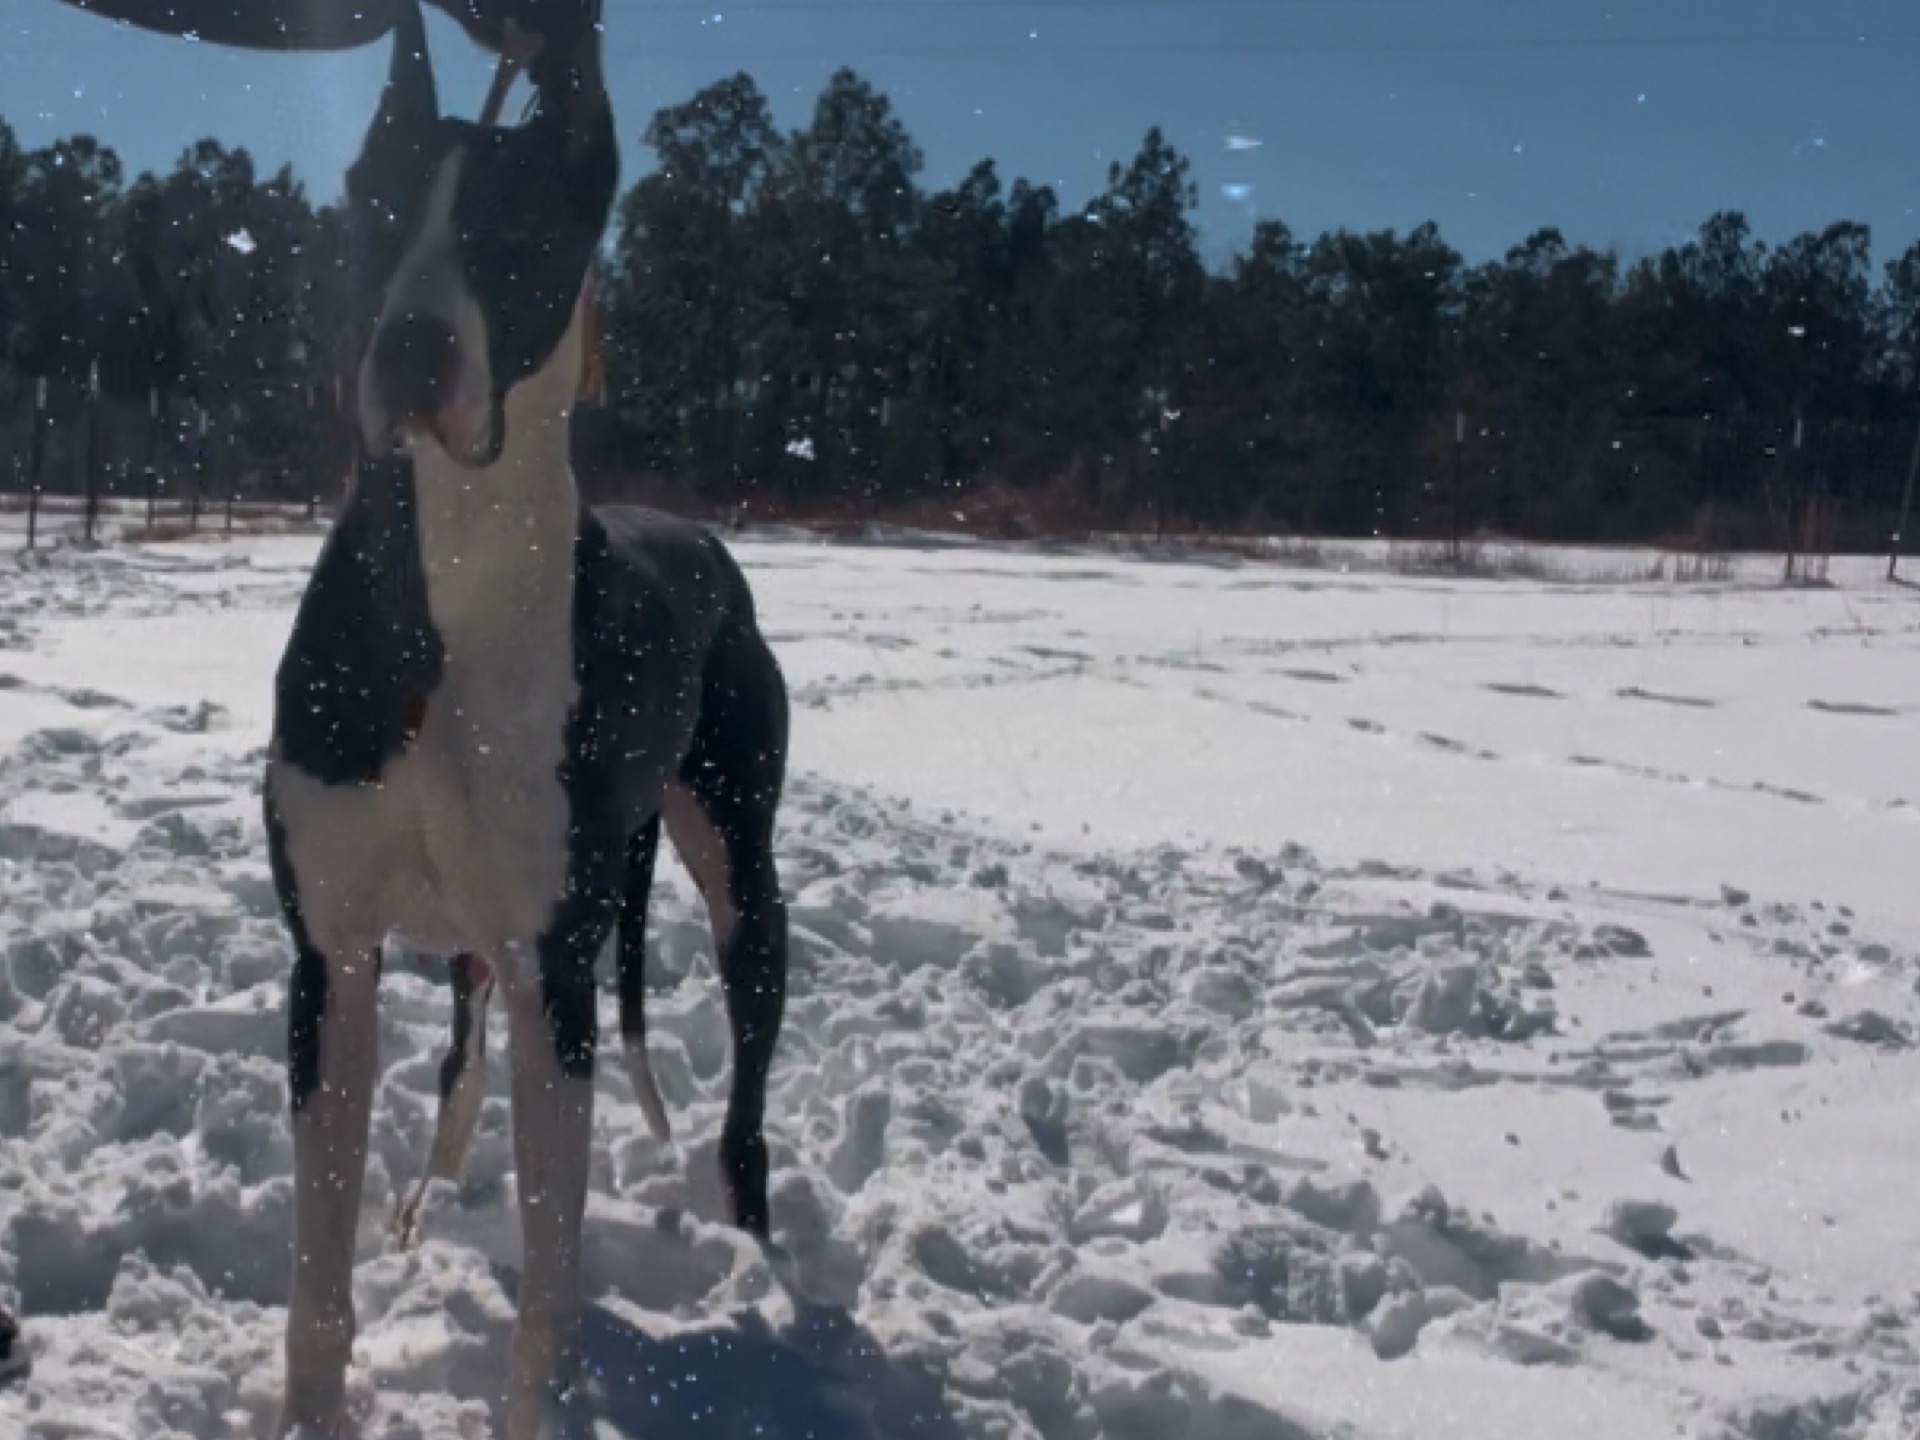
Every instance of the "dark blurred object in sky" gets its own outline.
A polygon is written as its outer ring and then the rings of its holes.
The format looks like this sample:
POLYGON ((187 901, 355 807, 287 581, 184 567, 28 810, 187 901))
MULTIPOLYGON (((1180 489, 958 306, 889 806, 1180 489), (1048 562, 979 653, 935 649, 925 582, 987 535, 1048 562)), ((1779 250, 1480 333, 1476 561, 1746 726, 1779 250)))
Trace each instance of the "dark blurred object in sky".
MULTIPOLYGON (((246 49, 285 51, 331 51, 358 48, 380 39, 392 31, 402 0, 59 0, 64 3, 106 18, 164 34, 191 37, 203 43, 246 49)), ((549 35, 581 22, 598 9, 597 0, 426 0, 461 26, 476 42, 497 54, 504 46, 506 24, 511 21, 530 34, 549 35)))

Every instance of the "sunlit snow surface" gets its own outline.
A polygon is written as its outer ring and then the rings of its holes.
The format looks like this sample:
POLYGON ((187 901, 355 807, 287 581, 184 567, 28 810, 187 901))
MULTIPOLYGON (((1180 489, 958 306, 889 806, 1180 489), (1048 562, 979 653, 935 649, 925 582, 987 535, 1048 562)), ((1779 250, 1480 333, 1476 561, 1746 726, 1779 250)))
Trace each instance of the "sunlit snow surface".
MULTIPOLYGON (((575 1399, 581 1434, 671 1440, 1044 1436, 1044 1440, 1458 1440, 1697 1436, 1892 1440, 1920 1429, 1920 996, 1920 599, 1857 564, 1829 591, 1780 591, 1770 561, 1711 587, 1629 582, 1645 556, 1553 554, 1551 581, 1410 578, 1365 546, 1304 566, 762 536, 738 543, 795 698, 794 777, 779 840, 795 930, 793 996, 770 1104, 780 1230, 820 1308, 798 1313, 756 1254, 719 1223, 712 1147, 726 1078, 725 1029, 698 902, 670 860, 657 887, 651 1042, 684 1150, 654 1146, 617 1066, 602 1067, 588 1236, 590 1380, 575 1399)), ((0 1294, 22 1302, 34 1376, 0 1394, 0 1435, 45 1439, 257 1435, 276 1397, 290 1217, 281 1012, 287 946, 271 900, 255 797, 273 671, 314 538, 105 549, 22 566, 0 560, 0 1294)), ((384 1063, 362 1233, 354 1403, 368 1437, 482 1437, 496 1418, 519 1254, 501 1063, 465 1190, 438 1192, 413 1254, 386 1239, 394 1198, 424 1162, 448 1000, 428 979, 401 972, 385 986, 384 1063)))

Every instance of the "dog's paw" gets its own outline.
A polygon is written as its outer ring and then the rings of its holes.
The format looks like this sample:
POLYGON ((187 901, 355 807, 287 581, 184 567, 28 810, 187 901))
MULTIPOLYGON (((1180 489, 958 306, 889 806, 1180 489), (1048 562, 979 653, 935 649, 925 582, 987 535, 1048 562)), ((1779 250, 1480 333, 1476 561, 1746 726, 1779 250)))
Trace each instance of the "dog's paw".
POLYGON ((412 1193, 410 1197, 397 1207, 389 1225, 389 1233, 394 1251, 404 1253, 417 1249, 421 1241, 420 1213, 424 1196, 424 1186, 412 1193))
POLYGON ((814 1308, 819 1302, 809 1294, 797 1260, 790 1250, 776 1241, 768 1239, 759 1241, 760 1253, 776 1283, 796 1306, 814 1308))

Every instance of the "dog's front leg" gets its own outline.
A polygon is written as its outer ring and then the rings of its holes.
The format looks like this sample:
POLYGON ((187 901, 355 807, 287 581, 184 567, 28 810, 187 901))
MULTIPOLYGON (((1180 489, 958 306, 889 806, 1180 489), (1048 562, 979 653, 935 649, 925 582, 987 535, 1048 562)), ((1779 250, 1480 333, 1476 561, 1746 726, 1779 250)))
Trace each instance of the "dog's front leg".
POLYGON ((578 1367, 577 1341, 581 1303, 581 1236, 588 1185, 592 1110, 592 1067, 597 1028, 591 966, 558 976, 523 951, 503 966, 512 1059, 512 1119, 524 1256, 509 1396, 508 1440, 537 1440, 544 1410, 572 1384, 578 1367))
POLYGON ((376 1065, 378 958, 372 951, 331 958, 303 946, 296 959, 290 995, 289 1050, 295 1190, 293 1273, 286 1336, 286 1389, 277 1435, 332 1437, 341 1431, 347 1369, 355 1333, 351 1288, 376 1065))

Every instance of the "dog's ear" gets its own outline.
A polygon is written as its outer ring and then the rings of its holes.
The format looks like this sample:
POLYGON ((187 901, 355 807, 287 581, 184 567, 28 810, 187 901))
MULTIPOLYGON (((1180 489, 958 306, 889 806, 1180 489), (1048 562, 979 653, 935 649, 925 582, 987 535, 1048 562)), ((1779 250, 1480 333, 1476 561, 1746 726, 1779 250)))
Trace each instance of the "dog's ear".
POLYGON ((501 33, 508 54, 523 58, 535 92, 535 112, 522 124, 479 132, 467 152, 456 209, 465 274, 487 317, 492 377, 501 391, 546 367, 561 352, 611 213, 619 172, 618 146, 602 73, 597 8, 590 0, 539 0, 538 30, 523 29, 517 21, 501 33))
POLYGON ((546 0, 538 19, 550 28, 537 32, 539 43, 527 70, 539 103, 534 125, 556 136, 563 150, 559 160, 588 194, 597 197, 604 188, 606 205, 610 206, 618 170, 617 145, 603 70, 599 0, 546 0))
POLYGON ((541 45, 529 68, 534 82, 543 93, 563 91, 578 100, 601 104, 607 103, 601 60, 601 0, 551 0, 533 15, 517 22, 522 31, 540 36, 541 45))
POLYGON ((360 153, 347 172, 346 190, 356 278, 363 293, 376 294, 383 289, 400 259, 418 216, 443 146, 437 93, 419 0, 396 0, 389 76, 360 153))

